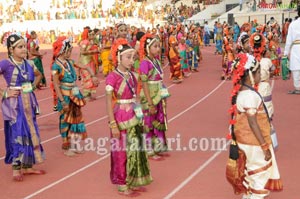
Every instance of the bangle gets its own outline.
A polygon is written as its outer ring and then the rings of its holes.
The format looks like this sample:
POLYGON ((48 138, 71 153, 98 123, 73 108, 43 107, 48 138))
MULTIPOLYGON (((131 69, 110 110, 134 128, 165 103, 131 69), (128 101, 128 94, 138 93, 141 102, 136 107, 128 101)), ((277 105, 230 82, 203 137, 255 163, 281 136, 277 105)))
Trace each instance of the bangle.
POLYGON ((110 127, 109 125, 110 129, 114 129, 118 127, 117 126, 116 124, 114 125, 110 125, 110 127))
POLYGON ((112 129, 117 128, 117 124, 115 120, 113 123, 109 123, 109 127, 112 129))
POLYGON ((265 151, 269 149, 269 144, 265 142, 264 144, 260 145, 263 151, 265 151))
POLYGON ((5 99, 8 97, 8 93, 6 88, 4 91, 3 89, 2 98, 5 99))
POLYGON ((107 122, 110 124, 115 124, 117 122, 114 120, 107 122))
POLYGON ((34 84, 32 84, 32 87, 33 91, 36 90, 36 85, 34 84))
POLYGON ((110 121, 107 123, 109 123, 109 127, 112 128, 110 129, 117 128, 117 124, 115 120, 110 121))

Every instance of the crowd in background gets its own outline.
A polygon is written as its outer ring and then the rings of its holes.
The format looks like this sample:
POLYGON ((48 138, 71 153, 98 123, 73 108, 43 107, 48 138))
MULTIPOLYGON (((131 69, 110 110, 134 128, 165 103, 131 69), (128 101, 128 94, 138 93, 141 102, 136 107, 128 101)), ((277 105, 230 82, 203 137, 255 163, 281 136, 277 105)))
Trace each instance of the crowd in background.
MULTIPOLYGON (((155 20, 168 20, 175 16, 179 18, 182 21, 201 11, 200 5, 198 1, 194 2, 193 6, 188 6, 184 5, 182 0, 180 6, 175 6, 175 4, 166 4, 148 7, 147 1, 138 2, 134 0, 117 1, 112 8, 103 9, 103 1, 101 0, 89 5, 86 0, 82 1, 53 1, 49 8, 42 11, 37 10, 33 7, 24 5, 23 0, 16 0, 15 3, 6 5, 0 2, 0 26, 4 23, 8 23, 16 21, 23 22, 21 21, 36 20, 45 20, 76 19, 101 18, 114 18, 118 19, 123 18, 134 17, 139 18, 145 21, 152 22, 155 20)), ((217 2, 207 2, 206 5, 212 3, 218 3, 217 2)))

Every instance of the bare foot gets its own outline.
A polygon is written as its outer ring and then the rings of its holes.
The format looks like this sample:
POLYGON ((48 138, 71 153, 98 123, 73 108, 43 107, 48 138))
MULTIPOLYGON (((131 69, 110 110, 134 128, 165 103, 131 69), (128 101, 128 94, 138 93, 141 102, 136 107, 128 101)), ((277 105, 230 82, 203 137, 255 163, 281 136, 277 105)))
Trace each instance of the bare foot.
POLYGON ((135 187, 129 188, 133 191, 142 192, 147 192, 147 189, 145 187, 139 186, 141 187, 135 187))
POLYGON ((24 175, 44 175, 46 172, 43 170, 41 170, 30 168, 26 169, 24 169, 23 172, 24 175))
POLYGON ((140 193, 133 191, 129 189, 128 189, 124 191, 118 191, 119 194, 127 197, 136 197, 140 195, 140 193))
POLYGON ((21 170, 13 170, 13 181, 14 181, 18 182, 23 181, 23 176, 21 172, 21 170))
POLYGON ((161 161, 165 159, 161 156, 157 155, 152 155, 154 156, 149 156, 149 159, 152 160, 157 161, 161 161))
POLYGON ((69 149, 70 150, 65 150, 64 152, 64 156, 65 155, 69 157, 73 157, 76 156, 76 153, 73 151, 69 149))

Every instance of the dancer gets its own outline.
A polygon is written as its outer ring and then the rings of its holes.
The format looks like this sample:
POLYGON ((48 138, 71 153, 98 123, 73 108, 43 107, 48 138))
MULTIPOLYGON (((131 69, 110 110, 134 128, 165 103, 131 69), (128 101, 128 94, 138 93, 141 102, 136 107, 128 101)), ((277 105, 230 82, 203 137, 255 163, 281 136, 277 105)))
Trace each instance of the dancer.
POLYGON ((177 51, 178 43, 176 37, 176 31, 174 30, 170 32, 173 34, 169 37, 169 52, 168 57, 170 65, 170 79, 171 79, 173 83, 181 83, 183 80, 183 75, 181 69, 180 58, 178 50, 177 51))
MULTIPOLYGON (((58 99, 57 108, 60 114, 59 119, 59 127, 61 136, 63 141, 62 148, 66 156, 73 156, 77 153, 82 153, 83 151, 75 144, 87 137, 86 128, 81 110, 81 109, 86 103, 80 91, 76 84, 76 74, 74 61, 70 59, 72 51, 71 39, 62 38, 58 38, 56 42, 53 45, 53 54, 56 59, 52 67, 53 80, 54 86, 58 99)), ((90 68, 86 68, 81 66, 76 66, 89 72, 91 76, 94 76, 93 72, 90 68)), ((97 78, 93 78, 93 84, 98 85, 98 81, 97 78)))
POLYGON ((243 151, 246 157, 245 168, 245 178, 243 184, 247 191, 242 198, 251 199, 262 199, 269 195, 271 191, 278 191, 282 190, 282 185, 273 149, 270 133, 270 126, 269 119, 267 115, 267 110, 264 109, 262 98, 255 88, 260 81, 260 66, 253 56, 246 53, 240 53, 235 61, 233 74, 233 80, 234 86, 231 99, 232 107, 230 110, 231 115, 232 133, 237 142, 239 149, 243 151))
POLYGON ((11 34, 7 39, 8 59, 5 59, 0 62, 0 74, 3 74, 7 84, 6 88, 1 88, 0 92, 2 96, 2 111, 4 122, 5 144, 6 150, 5 163, 12 164, 13 174, 13 181, 23 181, 23 175, 30 174, 36 174, 38 175, 45 174, 45 170, 38 170, 32 168, 34 164, 42 163, 44 159, 44 152, 41 144, 41 140, 38 125, 36 120, 36 116, 39 112, 38 104, 35 95, 33 91, 36 87, 41 79, 42 75, 36 69, 37 78, 35 78, 35 73, 33 68, 26 59, 27 54, 26 45, 24 38, 16 34, 11 34))
POLYGON ((98 49, 94 47, 95 32, 92 30, 85 29, 83 33, 83 39, 80 43, 80 54, 79 63, 83 65, 85 69, 81 69, 79 70, 82 77, 83 94, 84 98, 85 98, 90 101, 96 100, 96 91, 97 85, 93 84, 93 79, 98 78, 95 76, 96 68, 96 64, 98 63, 95 63, 94 55, 99 53, 98 49), (92 75, 91 77, 91 73, 88 71, 92 70, 93 77, 92 75))
POLYGON ((127 40, 120 38, 115 41, 115 42, 112 48, 112 60, 116 67, 117 68, 106 77, 106 97, 107 109, 109 120, 109 126, 111 130, 111 167, 110 176, 113 184, 117 185, 118 193, 127 196, 137 196, 141 194, 139 192, 145 191, 144 186, 150 184, 152 181, 147 156, 143 146, 143 140, 142 136, 143 132, 142 121, 143 114, 141 109, 136 100, 136 94, 138 77, 137 74, 131 71, 134 62, 135 50, 129 46, 127 40))
POLYGON ((41 81, 37 86, 37 88, 44 87, 48 86, 47 85, 46 80, 44 73, 44 70, 42 62, 42 59, 46 52, 42 53, 39 52, 39 47, 35 40, 37 39, 37 33, 34 31, 32 31, 28 39, 27 44, 28 55, 28 59, 33 61, 35 65, 38 69, 42 75, 42 77, 41 81))
POLYGON ((160 49, 159 40, 151 35, 147 34, 142 37, 140 45, 140 60, 142 60, 140 66, 140 71, 141 77, 143 84, 143 89, 140 95, 141 97, 141 102, 143 107, 143 111, 145 116, 144 121, 146 136, 148 150, 148 154, 152 159, 156 160, 160 160, 162 159, 160 155, 164 155, 167 150, 167 144, 166 137, 165 133, 167 129, 166 104, 166 99, 170 96, 167 89, 163 83, 163 70, 159 61, 159 55, 160 49))

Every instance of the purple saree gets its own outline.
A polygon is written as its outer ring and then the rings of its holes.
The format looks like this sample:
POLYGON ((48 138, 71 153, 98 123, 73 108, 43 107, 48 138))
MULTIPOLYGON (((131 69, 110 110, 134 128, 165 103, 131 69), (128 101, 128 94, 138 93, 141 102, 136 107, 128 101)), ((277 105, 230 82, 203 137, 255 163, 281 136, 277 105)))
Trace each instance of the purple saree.
MULTIPOLYGON (((38 108, 37 101, 34 92, 23 92, 21 89, 21 94, 16 98, 7 98, 2 100, 2 109, 4 122, 5 140, 6 152, 5 163, 10 164, 12 163, 15 166, 24 165, 31 166, 44 160, 44 155, 41 143, 38 126, 36 120, 36 115, 38 108)), ((23 83, 32 83, 34 80, 34 72, 32 66, 26 61, 17 68, 9 59, 0 61, 0 72, 4 77, 8 88, 12 89, 21 87, 23 83)))

